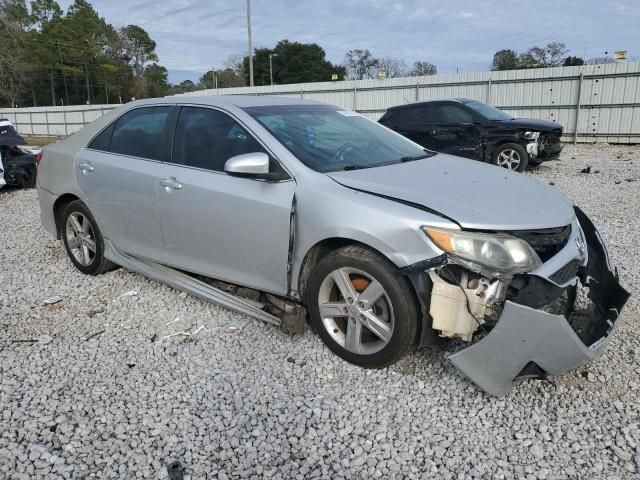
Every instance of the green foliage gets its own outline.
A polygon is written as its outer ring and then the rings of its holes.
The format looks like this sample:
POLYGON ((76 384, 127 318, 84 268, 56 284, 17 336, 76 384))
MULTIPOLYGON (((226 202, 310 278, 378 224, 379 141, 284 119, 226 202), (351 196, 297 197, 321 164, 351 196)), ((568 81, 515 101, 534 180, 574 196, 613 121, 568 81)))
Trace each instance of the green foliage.
POLYGON ((510 49, 501 50, 495 53, 491 67, 492 70, 508 70, 534 68, 541 68, 561 66, 568 60, 572 62, 582 61, 582 63, 575 63, 581 66, 584 62, 577 57, 567 57, 568 51, 565 44, 561 42, 550 42, 546 46, 542 47, 535 46, 519 54, 515 51, 510 49))
MULTIPOLYGON (((265 48, 255 49, 253 61, 255 85, 270 85, 270 79, 269 55, 272 55, 273 77, 274 84, 282 84, 330 81, 334 73, 338 75, 338 79, 344 79, 346 72, 343 66, 334 65, 325 58, 326 54, 323 48, 314 43, 308 44, 297 42, 291 42, 285 39, 281 41, 272 49, 265 48)), ((248 56, 244 58, 243 67, 246 83, 249 84, 249 61, 248 56)))
POLYGON ((153 68, 148 75, 145 68, 148 63, 157 59, 155 52, 155 43, 140 26, 130 25, 117 31, 85 0, 75 0, 65 12, 55 0, 32 0, 29 7, 24 0, 0 0, 0 38, 9 39, 6 57, 13 60, 4 62, 0 55, 0 97, 8 104, 23 106, 35 105, 99 103, 125 101, 133 96, 142 97, 167 93, 166 70, 164 80, 160 72, 153 68))

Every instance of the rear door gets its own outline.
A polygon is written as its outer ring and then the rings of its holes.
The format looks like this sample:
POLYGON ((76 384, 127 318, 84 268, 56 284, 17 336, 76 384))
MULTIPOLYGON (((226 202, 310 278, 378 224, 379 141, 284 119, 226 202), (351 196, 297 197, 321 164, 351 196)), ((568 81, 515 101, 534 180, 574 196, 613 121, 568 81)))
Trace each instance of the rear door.
POLYGON ((88 146, 76 155, 75 164, 77 182, 88 201, 89 206, 105 237, 109 239, 118 250, 136 256, 162 261, 164 256, 163 240, 157 206, 156 180, 158 171, 169 145, 167 141, 172 106, 152 106, 136 108, 127 112, 99 134, 88 146))
MULTIPOLYGON (((236 155, 255 152, 270 153, 239 121, 225 112, 214 108, 183 106, 180 111, 175 129, 171 164, 162 164, 162 173, 159 177, 158 200, 166 251, 166 262, 174 267, 222 280, 280 294, 286 294, 288 289, 287 274, 291 214, 295 185, 291 178, 277 183, 230 175, 224 172, 224 165, 228 159, 236 155)), ((282 168, 273 156, 270 169, 282 168)))
POLYGON ((455 155, 478 160, 482 158, 481 129, 474 123, 475 119, 472 113, 462 106, 455 103, 441 103, 435 105, 434 119, 434 123, 431 134, 433 142, 433 149, 439 152, 455 155))

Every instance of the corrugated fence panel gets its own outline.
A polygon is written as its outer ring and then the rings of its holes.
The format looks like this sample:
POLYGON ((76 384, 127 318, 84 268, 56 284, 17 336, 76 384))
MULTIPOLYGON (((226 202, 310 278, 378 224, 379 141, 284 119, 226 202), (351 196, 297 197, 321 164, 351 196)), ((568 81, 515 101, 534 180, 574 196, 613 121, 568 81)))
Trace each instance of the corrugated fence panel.
MULTIPOLYGON (((491 72, 483 72, 383 79, 354 80, 334 82, 317 82, 301 84, 210 89, 182 94, 186 96, 251 94, 256 95, 274 95, 320 101, 358 111, 375 121, 391 106, 421 101, 451 98, 470 98, 490 103, 517 117, 527 117, 551 120, 564 126, 565 140, 573 140, 577 128, 577 141, 595 141, 640 143, 640 62, 628 62, 614 64, 491 72)), ((76 131, 118 105, 83 105, 59 107, 40 107, 0 110, 0 118, 7 118, 15 124, 20 132, 26 135, 51 135, 62 136, 76 131)))

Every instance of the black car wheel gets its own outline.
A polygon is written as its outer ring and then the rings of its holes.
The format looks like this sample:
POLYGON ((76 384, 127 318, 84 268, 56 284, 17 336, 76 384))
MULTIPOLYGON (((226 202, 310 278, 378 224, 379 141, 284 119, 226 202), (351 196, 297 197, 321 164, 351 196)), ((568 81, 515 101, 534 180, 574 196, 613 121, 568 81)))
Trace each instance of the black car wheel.
POLYGON ((342 358, 356 365, 367 368, 383 368, 402 358, 416 343, 419 317, 416 299, 406 277, 390 262, 376 253, 359 246, 347 246, 331 253, 321 259, 313 271, 307 292, 307 300, 312 326, 330 350, 342 358))
POLYGON ((529 162, 528 154, 521 145, 514 143, 509 143, 498 146, 496 149, 493 156, 492 163, 500 167, 515 171, 521 172, 525 171, 529 162))

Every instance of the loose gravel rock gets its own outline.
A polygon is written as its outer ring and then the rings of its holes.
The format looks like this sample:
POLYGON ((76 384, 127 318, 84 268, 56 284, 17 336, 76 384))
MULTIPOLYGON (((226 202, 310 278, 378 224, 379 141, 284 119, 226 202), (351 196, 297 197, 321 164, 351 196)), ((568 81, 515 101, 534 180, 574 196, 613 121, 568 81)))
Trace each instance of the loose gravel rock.
POLYGON ((618 334, 601 359, 562 376, 542 381, 522 381, 504 398, 495 398, 478 391, 447 362, 441 348, 419 352, 382 371, 365 370, 349 365, 330 353, 312 332, 293 337, 258 321, 223 309, 121 269, 98 277, 84 276, 73 268, 61 245, 40 226, 36 191, 0 191, 0 430, 0 478, 168 478, 167 465, 177 460, 185 467, 185 478, 520 478, 637 478, 640 459, 640 322, 638 318, 640 291, 640 149, 627 146, 566 146, 561 161, 544 164, 528 174, 556 186, 589 214, 607 239, 624 284, 634 295, 621 318, 618 334), (43 305, 43 300, 59 294, 64 299, 56 305, 43 305), (193 336, 168 335, 204 327, 193 336), (591 174, 579 173, 589 165, 591 174), (122 295, 137 289, 138 295, 122 295))

